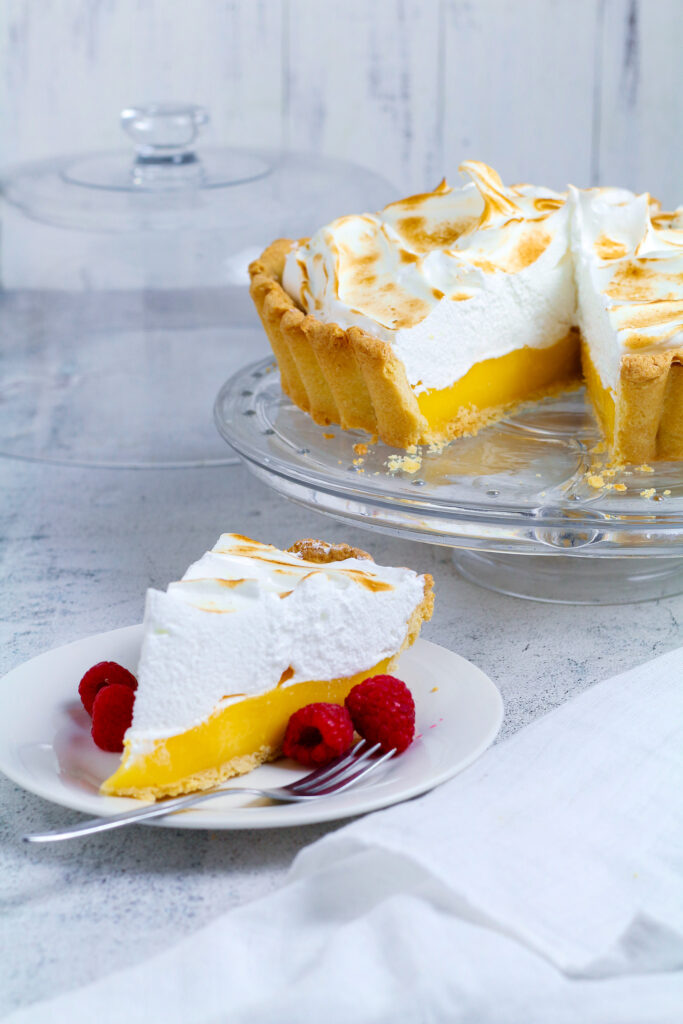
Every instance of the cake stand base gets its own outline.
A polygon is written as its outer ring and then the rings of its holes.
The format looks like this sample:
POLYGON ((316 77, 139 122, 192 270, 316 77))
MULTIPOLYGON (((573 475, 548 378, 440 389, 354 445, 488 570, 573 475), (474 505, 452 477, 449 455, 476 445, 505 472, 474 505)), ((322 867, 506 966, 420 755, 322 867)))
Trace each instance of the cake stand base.
POLYGON ((653 557, 606 557, 596 558, 556 555, 551 556, 494 554, 470 550, 454 549, 453 558, 457 571, 467 580, 492 591, 529 600, 556 603, 594 605, 628 604, 676 595, 683 592, 683 558, 653 557))

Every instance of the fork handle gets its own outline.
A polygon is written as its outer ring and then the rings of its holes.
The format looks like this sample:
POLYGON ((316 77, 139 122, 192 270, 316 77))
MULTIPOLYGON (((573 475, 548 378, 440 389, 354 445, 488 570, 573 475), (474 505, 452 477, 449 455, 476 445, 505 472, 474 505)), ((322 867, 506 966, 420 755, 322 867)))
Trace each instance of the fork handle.
POLYGON ((23 835, 23 840, 27 842, 44 843, 59 841, 118 828, 153 818, 167 815, 220 795, 237 792, 264 795, 265 790, 245 787, 231 787, 208 790, 182 797, 142 806, 112 817, 90 819, 58 832, 23 835))

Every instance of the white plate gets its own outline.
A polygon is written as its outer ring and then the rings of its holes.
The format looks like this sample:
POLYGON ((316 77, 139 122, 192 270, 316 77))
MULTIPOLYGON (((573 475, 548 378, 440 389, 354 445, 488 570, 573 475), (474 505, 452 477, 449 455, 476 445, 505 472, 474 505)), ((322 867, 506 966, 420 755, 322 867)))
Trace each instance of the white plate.
MULTIPOLYGON (((445 781, 475 760, 495 739, 503 718, 502 698, 494 684, 482 671, 457 654, 421 639, 402 655, 397 673, 406 681, 416 700, 418 737, 405 753, 379 770, 377 778, 350 791, 311 803, 274 805, 247 795, 220 796, 204 805, 152 822, 167 827, 234 829, 290 826, 339 819, 378 809, 422 793, 445 781)), ((115 770, 120 756, 99 751, 90 737, 90 719, 78 699, 77 686, 83 672, 100 660, 115 660, 135 672, 142 638, 141 624, 89 637, 43 654, 15 668, 0 681, 0 770, 23 788, 57 804, 95 816, 113 815, 138 804, 132 799, 100 796, 98 786, 115 770)), ((283 760, 260 767, 234 784, 273 786, 286 784, 307 773, 290 761, 283 760)))

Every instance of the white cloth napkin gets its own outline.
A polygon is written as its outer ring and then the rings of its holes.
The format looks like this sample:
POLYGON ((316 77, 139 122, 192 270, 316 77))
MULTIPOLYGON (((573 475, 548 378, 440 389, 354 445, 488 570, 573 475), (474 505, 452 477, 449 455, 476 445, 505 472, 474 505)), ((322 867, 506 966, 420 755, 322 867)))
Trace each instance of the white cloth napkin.
POLYGON ((80 989, 10 1015, 12 1024, 45 1022, 204 1024, 320 1020, 326 1024, 418 1022, 489 1024, 670 1024, 683 1019, 683 653, 681 649, 592 688, 496 747, 458 777, 424 797, 366 817, 310 846, 299 855, 284 886, 277 893, 228 913, 160 955, 80 989))

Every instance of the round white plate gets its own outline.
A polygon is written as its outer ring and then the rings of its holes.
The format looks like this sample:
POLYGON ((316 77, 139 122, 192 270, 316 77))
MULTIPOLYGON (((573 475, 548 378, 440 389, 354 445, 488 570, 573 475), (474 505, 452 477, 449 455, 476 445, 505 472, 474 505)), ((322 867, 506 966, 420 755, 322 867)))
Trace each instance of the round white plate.
MULTIPOLYGON (((445 781, 475 760, 495 739, 503 718, 502 698, 494 684, 483 672, 462 657, 422 638, 401 656, 398 672, 414 694, 417 714, 417 738, 404 754, 388 763, 368 782, 341 794, 310 803, 274 805, 245 794, 223 795, 197 807, 149 823, 171 827, 225 829, 281 827, 345 818, 387 806, 422 793, 445 781)), ((90 719, 80 702, 76 688, 83 673, 99 660, 115 660, 135 672, 142 638, 141 624, 89 637, 43 654, 15 668, 0 681, 0 770, 21 787, 57 804, 97 817, 119 813, 137 805, 133 799, 100 796, 99 784, 115 770, 120 756, 99 751, 90 737, 90 719)), ((306 774, 305 770, 285 759, 260 767, 247 776, 230 781, 233 785, 280 786, 306 774)))

